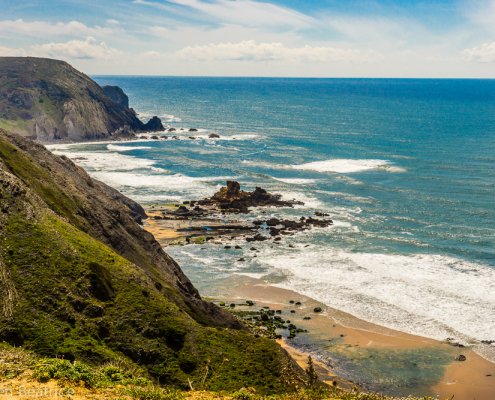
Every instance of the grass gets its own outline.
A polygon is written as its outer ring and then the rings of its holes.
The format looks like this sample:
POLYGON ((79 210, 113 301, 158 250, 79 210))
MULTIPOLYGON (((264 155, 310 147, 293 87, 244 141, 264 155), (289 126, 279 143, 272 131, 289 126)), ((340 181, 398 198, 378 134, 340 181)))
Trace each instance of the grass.
MULTIPOLYGON (((247 386, 235 391, 222 391, 218 392, 204 391, 178 390, 172 387, 160 386, 153 383, 146 377, 146 372, 131 365, 127 361, 123 360, 96 367, 83 362, 72 362, 64 359, 36 357, 33 353, 22 348, 16 348, 3 343, 0 346, 0 380, 2 387, 8 387, 9 381, 15 379, 23 385, 29 381, 29 386, 41 392, 46 388, 46 384, 53 381, 68 394, 79 394, 80 398, 107 399, 170 400, 184 400, 188 399, 201 400, 399 400, 399 399, 371 393, 365 393, 354 390, 348 391, 335 387, 316 385, 312 388, 301 389, 290 394, 276 395, 265 395, 259 392, 255 388, 247 386), (31 379, 35 379, 37 383, 33 384, 31 379)), ((434 400, 428 397, 418 398, 408 396, 407 400, 434 400)))
MULTIPOLYGON (((100 366, 95 366, 82 362, 72 362, 66 359, 37 357, 31 352, 19 347, 13 347, 0 342, 0 381, 3 386, 8 385, 9 380, 16 379, 22 382, 34 379, 38 382, 35 386, 42 392, 44 385, 53 380, 68 393, 80 393, 85 398, 90 393, 92 399, 108 399, 169 400, 184 400, 188 399, 201 400, 399 400, 399 399, 371 393, 365 393, 354 390, 348 391, 335 387, 328 387, 316 384, 311 388, 304 388, 290 394, 274 395, 265 395, 249 385, 234 391, 223 390, 219 392, 205 391, 178 390, 169 386, 162 386, 155 384, 148 378, 145 370, 138 368, 123 359, 100 366)), ((429 397, 418 398, 409 396, 407 400, 434 400, 429 397)), ((30 388, 34 385, 31 381, 30 388)))

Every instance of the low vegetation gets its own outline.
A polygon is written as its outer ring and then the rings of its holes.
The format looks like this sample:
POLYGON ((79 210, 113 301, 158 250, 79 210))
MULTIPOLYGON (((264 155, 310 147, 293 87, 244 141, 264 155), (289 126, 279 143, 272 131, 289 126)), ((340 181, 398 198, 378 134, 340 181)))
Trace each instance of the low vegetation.
MULTIPOLYGON (((144 369, 140 369, 124 360, 120 360, 95 367, 83 362, 73 361, 57 358, 46 358, 38 357, 33 353, 22 348, 18 348, 2 343, 0 347, 0 389, 22 383, 39 392, 43 391, 44 384, 56 383, 62 394, 62 398, 84 398, 88 396, 95 400, 104 399, 175 400, 193 399, 198 400, 402 400, 377 394, 359 392, 355 390, 348 391, 335 387, 330 387, 318 383, 313 371, 309 368, 306 376, 300 389, 290 394, 278 395, 262 395, 255 388, 247 386, 235 391, 220 391, 216 392, 200 390, 179 390, 169 387, 164 387, 152 382, 144 369)), ((431 398, 418 398, 408 397, 407 400, 434 400, 431 398)))

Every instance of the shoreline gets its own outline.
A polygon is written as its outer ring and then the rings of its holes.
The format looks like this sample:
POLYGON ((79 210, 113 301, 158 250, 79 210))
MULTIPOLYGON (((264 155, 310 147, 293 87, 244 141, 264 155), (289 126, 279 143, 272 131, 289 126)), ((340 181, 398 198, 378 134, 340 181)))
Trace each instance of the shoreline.
MULTIPOLYGON (((443 352, 451 356, 449 361, 444 364, 442 377, 427 388, 429 393, 417 393, 421 395, 433 395, 443 399, 452 398, 461 399, 492 400, 495 392, 495 364, 483 358, 468 348, 456 348, 451 344, 394 330, 364 321, 344 312, 334 309, 293 291, 276 287, 254 278, 238 276, 226 279, 225 286, 230 288, 221 300, 229 301, 249 299, 256 302, 256 306, 265 306, 286 310, 293 308, 289 301, 293 299, 303 302, 303 306, 297 309, 297 314, 291 314, 298 326, 310 330, 307 335, 322 336, 342 336, 342 342, 338 346, 342 348, 354 348, 384 352, 391 351, 395 352, 421 350, 433 352, 443 352), (322 306, 324 312, 316 314, 311 312, 312 307, 322 306), (311 315, 311 320, 306 321, 294 315, 311 315), (456 361, 455 357, 461 354, 466 357, 466 361, 456 361)), ((331 366, 316 355, 315 363, 319 368, 320 377, 327 375, 328 379, 321 379, 331 385, 335 380, 339 386, 350 389, 354 386, 365 390, 374 391, 361 383, 341 376, 338 365, 331 366)), ((304 368, 308 355, 315 357, 315 353, 299 347, 289 340, 285 338, 278 341, 297 363, 304 368)))
MULTIPOLYGON (((363 364, 362 357, 384 358, 377 364, 397 363, 395 368, 407 375, 407 364, 411 363, 411 369, 427 384, 414 387, 420 392, 412 393, 405 389, 399 393, 385 393, 395 395, 436 395, 442 398, 450 398, 453 394, 457 398, 463 399, 492 400, 495 392, 495 364, 479 355, 469 348, 453 342, 442 341, 406 333, 368 322, 328 306, 291 290, 280 288, 260 279, 239 275, 234 275, 212 289, 217 292, 212 297, 226 302, 252 300, 259 306, 267 306, 273 309, 283 309, 287 317, 297 322, 297 326, 309 330, 308 337, 315 337, 316 343, 301 343, 286 338, 282 339, 283 346, 300 365, 304 367, 304 358, 311 354, 319 364, 320 371, 332 381, 336 380, 340 386, 350 388, 354 385, 366 390, 374 392, 388 391, 395 384, 385 384, 381 387, 374 387, 372 378, 365 382, 359 382, 359 372, 349 373, 354 367, 353 363, 363 364), (327 348, 329 341, 333 346, 330 356, 317 355, 317 348, 327 348), (301 301, 305 305, 290 313, 290 299, 301 301), (312 307, 321 307, 325 312, 314 316, 310 311, 312 307), (312 315, 310 320, 298 318, 301 311, 312 315), (455 359, 460 357, 465 358, 462 362, 455 359)), ((150 205, 147 209, 151 217, 145 221, 145 229, 152 233, 163 246, 175 244, 204 244, 206 234, 194 230, 202 220, 163 221, 155 218, 157 207, 150 205), (203 240, 197 242, 198 237, 203 240)), ((218 237, 221 241, 221 235, 212 238, 214 243, 218 237)), ((401 377, 394 376, 402 385, 401 377)))

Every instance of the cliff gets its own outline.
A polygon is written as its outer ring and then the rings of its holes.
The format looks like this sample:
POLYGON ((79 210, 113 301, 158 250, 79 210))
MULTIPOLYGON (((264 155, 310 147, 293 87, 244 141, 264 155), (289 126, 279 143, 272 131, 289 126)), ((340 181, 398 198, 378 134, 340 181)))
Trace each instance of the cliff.
POLYGON ((204 382, 203 386, 213 390, 236 390, 244 386, 257 388, 262 394, 287 391, 286 379, 297 373, 285 352, 273 341, 251 335, 228 313, 203 300, 180 268, 140 224, 145 215, 141 207, 115 190, 92 178, 82 169, 66 158, 53 155, 41 145, 0 129, 0 310, 0 341, 29 349, 42 356, 84 361, 97 366, 120 358, 143 367, 151 378, 161 383, 186 388, 189 382, 204 382))
POLYGON ((89 77, 73 68, 66 62, 49 59, 26 57, 0 57, 0 127, 29 138, 44 142, 49 142, 59 140, 78 141, 110 138, 114 136, 128 136, 135 132, 150 130, 160 130, 164 127, 154 121, 146 125, 138 119, 134 111, 130 109, 128 99, 124 92, 118 87, 101 87, 89 77))

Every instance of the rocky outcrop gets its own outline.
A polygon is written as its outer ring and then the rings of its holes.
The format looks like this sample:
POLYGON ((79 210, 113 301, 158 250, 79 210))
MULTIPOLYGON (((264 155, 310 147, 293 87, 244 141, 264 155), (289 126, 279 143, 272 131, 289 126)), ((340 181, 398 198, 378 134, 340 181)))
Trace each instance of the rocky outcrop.
POLYGON ((102 88, 94 81, 65 62, 49 59, 26 57, 0 57, 0 127, 29 138, 44 142, 52 142, 57 140, 76 141, 103 139, 119 136, 130 136, 135 132, 145 131, 151 128, 164 129, 155 119, 149 127, 143 123, 129 107, 128 98, 120 88, 113 86, 102 88))
POLYGON ((156 116, 154 116, 143 126, 143 130, 151 132, 160 131, 166 130, 165 129, 160 119, 156 116))
POLYGON ((240 184, 236 181, 227 181, 227 186, 222 188, 210 198, 201 200, 197 202, 200 205, 214 205, 225 211, 236 212, 240 212, 244 213, 248 212, 250 207, 268 206, 281 207, 292 207, 295 205, 303 205, 304 203, 293 200, 290 201, 282 200, 282 196, 278 194, 270 194, 264 189, 257 187, 251 192, 242 191, 240 188, 240 184))

